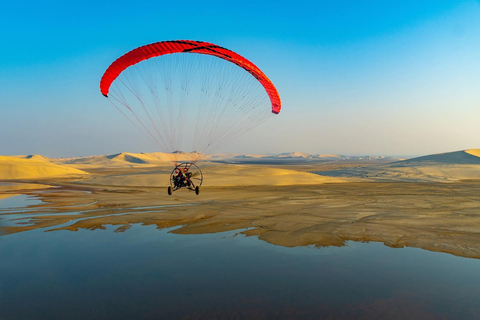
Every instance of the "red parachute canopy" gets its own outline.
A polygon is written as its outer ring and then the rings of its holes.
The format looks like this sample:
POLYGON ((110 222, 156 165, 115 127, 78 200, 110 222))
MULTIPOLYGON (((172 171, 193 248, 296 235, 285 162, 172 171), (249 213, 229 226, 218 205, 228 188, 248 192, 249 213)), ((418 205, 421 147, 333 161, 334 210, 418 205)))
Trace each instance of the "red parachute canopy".
POLYGON ((142 61, 151 58, 174 53, 195 53, 215 56, 233 63, 247 71, 259 81, 266 91, 270 99, 272 106, 272 112, 278 114, 281 109, 281 101, 278 92, 273 84, 260 69, 251 62, 238 54, 234 52, 214 44, 200 41, 182 40, 176 40, 172 41, 164 41, 142 46, 131 51, 120 57, 109 66, 102 78, 100 84, 101 93, 107 97, 112 83, 125 69, 142 61))

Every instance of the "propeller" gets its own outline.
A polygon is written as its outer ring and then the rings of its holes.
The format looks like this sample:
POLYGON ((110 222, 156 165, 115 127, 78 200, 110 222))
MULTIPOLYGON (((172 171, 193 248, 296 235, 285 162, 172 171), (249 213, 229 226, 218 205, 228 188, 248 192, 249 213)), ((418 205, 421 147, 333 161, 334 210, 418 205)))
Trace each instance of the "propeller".
POLYGON ((192 177, 195 177, 200 175, 200 172, 198 171, 196 171, 192 173, 192 177))

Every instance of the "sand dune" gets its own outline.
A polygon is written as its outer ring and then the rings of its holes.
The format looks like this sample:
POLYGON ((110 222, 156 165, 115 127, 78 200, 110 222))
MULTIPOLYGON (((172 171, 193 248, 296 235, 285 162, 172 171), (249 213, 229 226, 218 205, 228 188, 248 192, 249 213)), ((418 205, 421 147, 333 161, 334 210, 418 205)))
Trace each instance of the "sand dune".
POLYGON ((320 171, 319 174, 335 177, 354 177, 372 181, 434 182, 452 182, 461 180, 480 179, 480 149, 472 149, 464 151, 459 151, 439 154, 429 155, 391 163, 366 167, 349 168, 338 170, 320 171))
POLYGON ((429 165, 444 164, 480 164, 480 149, 470 149, 468 150, 460 151, 429 155, 410 159, 397 162, 398 164, 419 165, 424 165, 431 164, 429 165))
POLYGON ((197 153, 182 152, 178 151, 173 153, 164 153, 160 152, 148 153, 130 153, 126 152, 109 155, 101 155, 82 157, 50 159, 43 158, 53 163, 70 166, 76 168, 83 169, 117 167, 138 167, 161 166, 178 162, 205 161, 209 160, 217 162, 247 164, 285 164, 313 162, 340 161, 376 160, 387 161, 393 159, 386 157, 373 157, 369 156, 361 157, 356 157, 328 154, 330 155, 316 155, 300 152, 284 153, 273 155, 239 154, 227 154, 201 155, 197 153))
POLYGON ((479 206, 477 199, 480 188, 480 164, 472 164, 480 152, 478 149, 455 152, 384 164, 378 160, 366 167, 364 161, 350 162, 336 161, 281 165, 255 164, 242 165, 203 161, 198 163, 204 174, 204 184, 200 195, 182 189, 168 197, 166 190, 173 164, 162 160, 163 154, 135 154, 125 153, 108 156, 70 159, 71 165, 58 166, 45 159, 19 157, 0 157, 0 174, 10 173, 18 179, 19 173, 8 166, 27 168, 33 177, 41 176, 46 183, 58 186, 47 191, 18 190, 9 183, 0 192, 0 198, 24 193, 35 194, 43 200, 42 205, 35 205, 32 216, 11 226, 0 228, 0 232, 13 233, 48 227, 52 230, 102 229, 108 224, 118 226, 117 232, 126 231, 131 224, 140 223, 145 225, 154 224, 159 228, 179 226, 173 232, 180 234, 207 233, 235 230, 273 244, 285 246, 333 246, 344 245, 346 241, 380 241, 391 247, 410 246, 451 253, 467 257, 480 258, 480 248, 478 244, 479 206), (64 178, 47 180, 48 172, 42 172, 37 168, 75 169, 75 166, 89 166, 90 175, 75 179, 78 175, 64 178), (320 175, 308 173, 312 168, 327 169, 320 175))
MULTIPOLYGON (((318 184, 356 179, 357 180, 381 181, 448 182, 469 179, 480 179, 480 149, 469 149, 469 150, 430 155, 406 160, 386 163, 382 157, 375 157, 381 161, 369 163, 375 165, 348 167, 338 170, 331 170, 326 167, 316 175, 288 166, 281 168, 268 166, 268 164, 282 164, 274 159, 287 159, 286 165, 296 164, 295 159, 302 161, 319 160, 331 162, 333 164, 345 163, 343 156, 333 155, 312 155, 300 152, 286 153, 275 155, 225 154, 204 157, 217 161, 223 158, 240 164, 232 165, 221 163, 200 162, 206 178, 205 184, 211 186, 285 185, 295 185, 318 184)), ((51 159, 38 155, 4 157, 0 164, 0 179, 25 179, 62 176, 76 174, 85 174, 84 170, 104 174, 97 174, 88 179, 88 183, 107 185, 146 186, 164 186, 169 184, 169 177, 175 161, 181 162, 197 158, 198 154, 178 152, 172 154, 159 152, 153 153, 126 153, 84 157, 51 159), (136 171, 124 171, 125 167, 136 171)), ((363 157, 349 157, 358 161, 363 161, 363 157)), ((336 169, 344 166, 334 165, 329 167, 336 169)))
POLYGON ((18 155, 13 157, 15 157, 23 159, 35 160, 40 161, 50 161, 50 159, 44 156, 35 154, 33 155, 18 155))
POLYGON ((467 152, 465 153, 478 157, 480 157, 480 149, 469 149, 464 151, 467 152))
POLYGON ((72 165, 79 168, 86 167, 97 167, 120 166, 126 166, 139 165, 150 164, 153 162, 159 162, 152 157, 147 154, 123 153, 118 153, 120 154, 107 155, 89 156, 85 157, 67 158, 51 159, 54 163, 66 165, 72 165))
POLYGON ((38 157, 34 157, 26 158, 29 156, 0 156, 0 180, 34 179, 39 178, 57 177, 77 175, 85 175, 89 173, 76 169, 58 165, 48 162, 48 161, 38 157))
POLYGON ((274 185, 278 186, 285 185, 302 185, 344 182, 345 179, 326 177, 305 172, 301 172, 293 170, 266 167, 259 165, 224 165, 220 166, 205 167, 204 174, 208 180, 208 185, 217 186, 238 186, 261 185, 274 185))
POLYGON ((155 166, 162 165, 169 163, 188 161, 200 158, 205 160, 205 156, 201 157, 200 154, 179 152, 173 153, 163 153, 159 152, 151 153, 132 153, 125 152, 111 155, 102 155, 82 157, 66 158, 51 159, 52 162, 57 164, 66 165, 81 169, 93 168, 97 167, 101 168, 112 167, 120 167, 155 166))
MULTIPOLYGON (((251 165, 234 165, 205 163, 200 165, 202 169, 204 177, 204 185, 211 187, 220 186, 248 186, 267 185, 271 186, 294 185, 303 185, 344 182, 346 179, 339 178, 325 177, 320 175, 292 170, 273 168, 251 165)), ((150 171, 146 171, 99 176, 92 176, 91 178, 78 181, 78 183, 93 185, 128 186, 165 187, 169 185, 171 171, 173 167, 169 166, 167 167, 160 167, 150 171)))
POLYGON ((396 172, 396 175, 405 176, 412 176, 428 180, 439 181, 443 180, 448 181, 453 181, 471 179, 480 179, 480 149, 470 149, 470 150, 451 152, 424 156, 397 162, 390 165, 390 169, 396 172))

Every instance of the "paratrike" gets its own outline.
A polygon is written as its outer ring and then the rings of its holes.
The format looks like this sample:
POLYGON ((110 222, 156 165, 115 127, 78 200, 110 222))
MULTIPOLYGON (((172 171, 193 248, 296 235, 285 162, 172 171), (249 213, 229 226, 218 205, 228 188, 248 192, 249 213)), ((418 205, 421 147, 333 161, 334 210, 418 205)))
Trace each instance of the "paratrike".
POLYGON ((202 172, 198 166, 193 163, 189 162, 185 162, 177 165, 173 170, 170 176, 170 185, 168 188, 168 194, 171 195, 175 191, 179 189, 184 188, 193 191, 198 195, 200 191, 200 187, 203 181, 203 176, 202 172))
POLYGON ((176 166, 171 175, 168 195, 181 188, 199 193, 203 178, 202 173, 195 163, 208 154, 228 145, 234 140, 280 112, 281 108, 281 100, 278 92, 273 83, 258 66, 238 53, 209 42, 193 40, 168 40, 148 44, 138 47, 124 54, 112 62, 103 75, 100 82, 100 91, 117 110, 152 143, 159 152, 166 153, 168 160, 162 155, 162 159, 170 161, 176 166), (188 155, 177 153, 177 150, 196 150, 188 155))

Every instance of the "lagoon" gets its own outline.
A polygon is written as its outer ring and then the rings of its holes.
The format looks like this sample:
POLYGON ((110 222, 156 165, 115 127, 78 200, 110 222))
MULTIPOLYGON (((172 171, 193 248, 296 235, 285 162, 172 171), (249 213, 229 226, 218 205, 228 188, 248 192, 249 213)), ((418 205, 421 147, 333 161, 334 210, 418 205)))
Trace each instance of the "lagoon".
MULTIPOLYGON (((130 229, 119 233, 114 226, 107 226, 105 230, 79 230, 75 232, 64 230, 48 232, 43 228, 0 236, 0 319, 262 319, 474 319, 480 317, 480 308, 477 303, 480 292, 480 260, 466 258, 414 248, 389 248, 380 243, 349 242, 343 247, 282 247, 239 234, 241 230, 198 235, 171 234, 175 228, 158 229, 151 225, 134 224, 130 229)), ((38 201, 30 196, 22 195, 0 200, 2 225, 12 223, 7 211, 21 212, 38 201)))

